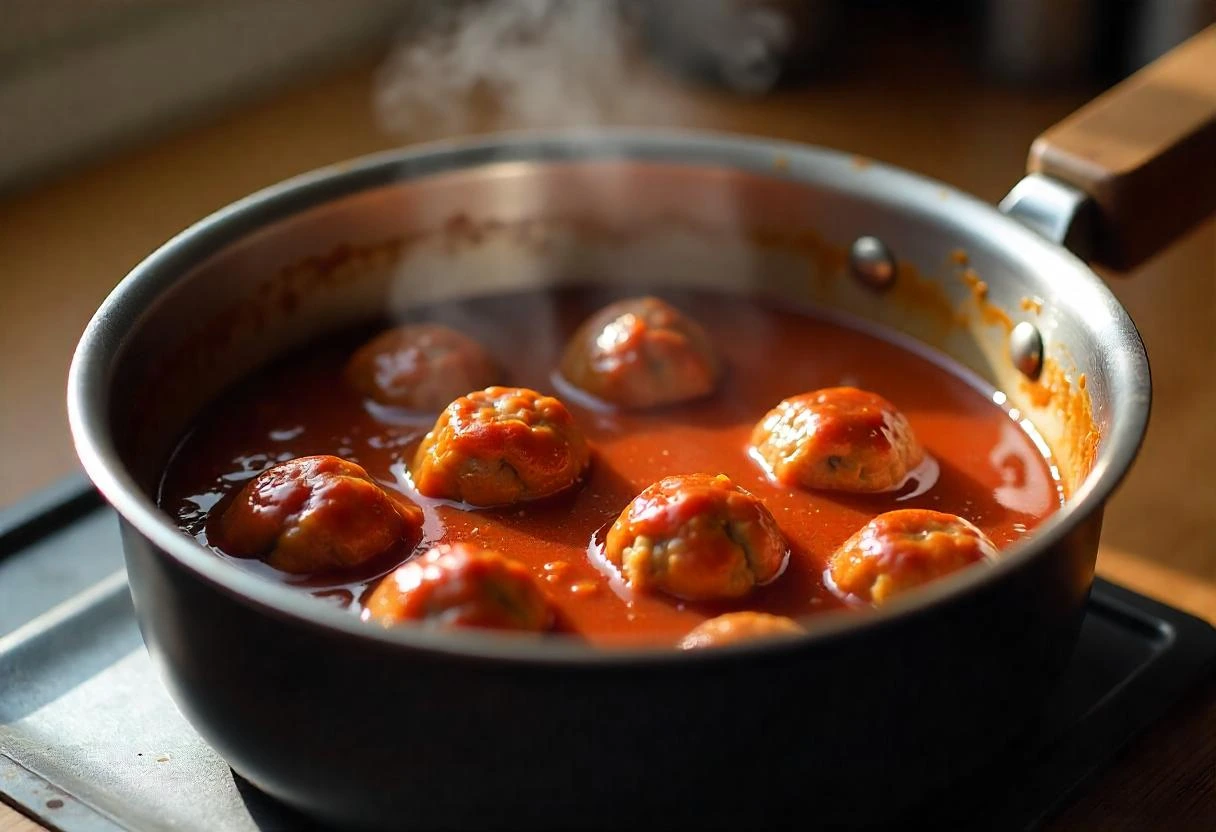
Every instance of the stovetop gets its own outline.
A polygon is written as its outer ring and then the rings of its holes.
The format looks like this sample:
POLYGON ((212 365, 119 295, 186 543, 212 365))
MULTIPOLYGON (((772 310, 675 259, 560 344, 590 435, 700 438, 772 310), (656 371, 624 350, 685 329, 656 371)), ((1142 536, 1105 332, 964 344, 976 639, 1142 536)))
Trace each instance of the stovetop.
MULTIPOLYGON (((245 783, 193 732, 159 683, 141 642, 127 589, 115 515, 83 481, 72 480, 0 514, 0 798, 43 823, 64 832, 173 828, 214 832, 301 829, 308 822, 245 783)), ((1211 672, 1216 658, 1216 631, 1203 621, 1100 579, 1095 584, 1075 657, 1035 727, 990 765, 940 795, 930 795, 916 811, 916 827, 971 828, 980 816, 986 829, 1031 829, 1068 801, 1123 744, 1152 724, 1186 689, 1211 672)))

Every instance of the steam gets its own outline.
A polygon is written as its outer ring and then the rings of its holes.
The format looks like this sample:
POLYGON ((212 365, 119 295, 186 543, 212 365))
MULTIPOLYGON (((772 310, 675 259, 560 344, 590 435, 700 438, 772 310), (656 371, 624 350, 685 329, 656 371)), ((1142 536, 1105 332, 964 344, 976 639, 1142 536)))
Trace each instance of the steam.
MULTIPOLYGON (((749 47, 758 31, 768 37, 770 17, 734 0, 466 0, 462 2, 417 2, 415 22, 380 69, 373 96, 380 127, 407 142, 509 129, 713 124, 714 112, 662 62, 663 56, 678 60, 682 48, 709 46, 714 55, 739 54, 751 90, 759 90, 775 77, 749 47)), ((520 244, 507 232, 487 234, 472 246, 416 246, 401 264, 390 292, 390 311, 403 315, 421 303, 575 282, 614 284, 626 278, 632 286, 663 288, 715 285, 737 289, 760 281, 761 273, 752 246, 743 233, 736 193, 727 185, 697 189, 697 204, 686 207, 689 216, 710 217, 719 231, 708 241, 706 235, 661 224, 634 240, 598 240, 557 224, 540 228, 544 249, 520 244)), ((532 220, 535 199, 548 200, 542 214, 556 215, 565 195, 578 194, 580 209, 611 224, 624 219, 634 229, 650 204, 637 179, 610 165, 589 165, 564 172, 560 184, 520 181, 493 193, 511 194, 534 185, 537 190, 526 199, 471 199, 467 214, 475 221, 486 216, 504 224, 532 220)), ((529 337, 546 337, 555 351, 564 335, 557 309, 528 308, 529 337)), ((504 322, 468 319, 452 322, 466 332, 500 329, 504 322)))
POLYGON ((593 126, 609 122, 638 124, 679 123, 687 103, 676 89, 648 77, 643 63, 637 60, 633 34, 623 4, 614 0, 491 0, 487 2, 427 4, 428 16, 394 51, 380 71, 375 96, 376 112, 384 130, 410 139, 468 133, 494 129, 593 126))

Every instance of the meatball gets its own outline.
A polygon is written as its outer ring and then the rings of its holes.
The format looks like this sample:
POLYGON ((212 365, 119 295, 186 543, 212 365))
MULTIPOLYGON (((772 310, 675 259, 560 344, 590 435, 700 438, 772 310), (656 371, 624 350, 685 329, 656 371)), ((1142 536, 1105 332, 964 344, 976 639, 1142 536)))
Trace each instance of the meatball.
POLYGON ((388 626, 407 621, 415 621, 438 627, 473 627, 538 632, 552 629, 556 617, 554 607, 524 567, 497 552, 462 543, 437 546, 418 558, 406 563, 381 580, 366 602, 362 617, 388 626))
POLYGON ((899 487, 909 472, 923 461, 924 453, 905 416, 884 398, 874 393, 849 387, 837 387, 818 390, 789 398, 781 402, 756 425, 751 436, 751 454, 777 483, 793 487, 858 492, 881 492, 899 487))
POLYGON ((423 323, 402 326, 383 332, 357 350, 346 365, 345 375, 348 383, 363 395, 381 404, 397 406, 413 410, 436 412, 466 391, 490 386, 498 381, 499 369, 487 351, 472 338, 440 324, 423 323))
POLYGON ((416 452, 411 472, 415 486, 422 495, 458 500, 476 506, 493 506, 543 498, 569 488, 581 478, 590 458, 589 446, 570 413, 558 399, 528 389, 492 387, 457 398, 445 409, 416 452))
POLYGON ((605 556, 618 567, 630 586, 639 591, 661 591, 689 601, 743 597, 755 586, 771 582, 783 571, 788 559, 788 546, 772 515, 758 498, 733 484, 725 475, 694 474, 664 478, 641 492, 615 521, 606 538, 605 556))
POLYGON ((837 594, 849 600, 881 604, 904 591, 952 573, 971 564, 994 560, 997 548, 986 535, 967 520, 952 514, 920 509, 885 512, 867 523, 834 553, 828 566, 828 576, 837 594))
POLYGON ((352 567, 391 550, 415 545, 420 537, 422 511, 403 497, 377 484, 361 466, 334 456, 309 456, 294 459, 267 469, 245 485, 217 519, 211 530, 211 540, 223 551, 232 556, 260 558, 281 571, 298 574, 352 567))
POLYGON ((790 618, 759 612, 746 611, 724 614, 704 621, 688 633, 678 644, 681 649, 692 649, 719 646, 760 639, 787 638, 805 633, 804 629, 790 618))
POLYGON ((569 382, 601 400, 626 408, 646 408, 686 401, 707 395, 714 390, 719 376, 719 361, 704 330, 676 309, 657 298, 645 297, 619 301, 602 309, 581 325, 567 346, 561 365, 561 373, 569 382))

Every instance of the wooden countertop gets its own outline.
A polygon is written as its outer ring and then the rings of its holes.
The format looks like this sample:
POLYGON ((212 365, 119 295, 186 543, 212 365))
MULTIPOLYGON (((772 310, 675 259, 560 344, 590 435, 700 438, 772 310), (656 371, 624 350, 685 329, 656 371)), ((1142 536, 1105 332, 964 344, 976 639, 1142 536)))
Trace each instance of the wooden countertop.
MULTIPOLYGON (((263 101, 171 138, 129 151, 26 192, 0 198, 0 276, 5 290, 0 311, 0 449, 0 506, 76 470, 63 405, 66 370, 76 339, 98 304, 130 267, 178 230, 238 197, 301 171, 400 143, 377 128, 370 103, 373 70, 365 64, 263 101)), ((1216 223, 1210 221, 1136 275, 1111 281, 1141 330, 1152 360, 1155 398, 1152 423, 1138 464, 1107 510, 1099 573, 1216 623, 1216 478, 1203 475, 1216 468, 1216 371, 1216 223)), ((906 71, 880 78, 866 72, 753 101, 684 87, 660 76, 652 80, 680 95, 679 123, 780 137, 841 148, 910 168, 995 201, 1019 178, 1031 139, 1088 97, 1084 91, 1031 93, 986 84, 930 50, 905 60, 906 71)), ((1117 759, 1078 800, 1050 825, 1050 829, 1216 829, 1216 682, 1203 686, 1117 759)), ((26 832, 42 828, 0 804, 0 832, 26 832)))

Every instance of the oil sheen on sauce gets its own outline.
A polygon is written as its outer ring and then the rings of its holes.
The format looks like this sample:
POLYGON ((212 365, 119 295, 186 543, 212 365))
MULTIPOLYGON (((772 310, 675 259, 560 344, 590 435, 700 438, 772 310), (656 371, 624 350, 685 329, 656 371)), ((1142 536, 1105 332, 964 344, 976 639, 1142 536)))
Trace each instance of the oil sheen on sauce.
POLYGON ((726 364, 722 383, 712 396, 687 404, 648 411, 616 412, 572 394, 554 373, 566 340, 582 320, 608 302, 640 292, 586 288, 493 296, 416 309, 407 319, 443 322, 480 340, 504 366, 503 382, 557 395, 570 408, 593 446, 593 462, 584 483, 567 493, 543 502, 477 510, 423 497, 411 488, 406 465, 435 416, 405 413, 367 403, 342 381, 346 358, 378 328, 336 335, 271 366, 231 388, 203 413, 172 457, 161 484, 160 505, 200 542, 208 546, 206 516, 256 474, 273 464, 303 455, 332 454, 353 460, 385 485, 399 490, 425 509, 424 539, 418 548, 368 564, 362 573, 302 578, 283 575, 258 561, 228 558, 234 566, 271 576, 357 613, 361 598, 378 577, 437 542, 465 540, 498 550, 528 566, 561 610, 569 629, 598 644, 672 644, 707 616, 746 608, 799 617, 843 605, 823 585, 822 574, 832 551, 874 515, 898 508, 927 508, 957 514, 975 523, 1001 547, 1009 546, 1060 506, 1060 492, 1049 462, 1029 434, 996 402, 1005 398, 916 352, 831 320, 739 295, 675 291, 656 292, 707 328, 726 364), (596 555, 605 529, 639 491, 665 475, 700 472, 725 475, 766 502, 792 546, 785 574, 745 598, 727 603, 690 603, 659 595, 631 594, 596 555), (754 423, 782 398, 823 387, 855 385, 884 395, 904 412, 933 462, 900 490, 875 496, 803 491, 772 484, 746 451, 754 423))

